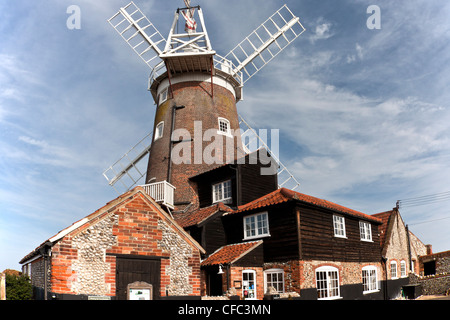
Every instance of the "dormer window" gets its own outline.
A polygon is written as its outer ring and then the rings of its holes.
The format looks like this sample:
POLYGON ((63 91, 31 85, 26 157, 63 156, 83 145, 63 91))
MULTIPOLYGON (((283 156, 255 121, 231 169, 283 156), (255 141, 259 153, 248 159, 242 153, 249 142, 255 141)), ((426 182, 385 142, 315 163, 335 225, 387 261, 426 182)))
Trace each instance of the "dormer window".
POLYGON ((244 239, 258 238, 259 237, 270 236, 269 231, 268 212, 260 213, 244 217, 244 239))
POLYGON ((164 123, 164 121, 162 121, 158 123, 155 130, 154 140, 156 141, 158 139, 163 137, 164 123))
POLYGON ((227 203, 231 203, 232 199, 232 195, 231 180, 227 180, 213 185, 212 188, 213 203, 220 202, 227 203))
POLYGON ((229 120, 228 120, 224 118, 219 117, 218 120, 218 124, 219 128, 218 133, 223 135, 227 135, 231 136, 231 131, 230 124, 229 120))

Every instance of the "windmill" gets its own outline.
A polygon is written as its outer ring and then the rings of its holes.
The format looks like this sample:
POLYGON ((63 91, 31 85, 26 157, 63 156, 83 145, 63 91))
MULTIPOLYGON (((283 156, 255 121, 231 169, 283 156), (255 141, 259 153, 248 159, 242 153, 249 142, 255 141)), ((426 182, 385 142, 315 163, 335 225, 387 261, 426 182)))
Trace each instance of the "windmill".
MULTIPOLYGON (((145 177, 144 184, 151 196, 173 210, 173 203, 187 204, 192 201, 192 187, 187 178, 216 167, 218 163, 195 162, 208 145, 203 136, 209 130, 215 130, 223 139, 223 146, 234 145, 232 158, 236 159, 244 151, 249 152, 250 138, 247 144, 243 144, 241 135, 229 133, 243 132, 259 141, 261 146, 271 153, 264 141, 237 112, 236 103, 243 98, 243 85, 306 30, 285 4, 264 22, 224 57, 217 54, 212 48, 205 24, 203 13, 200 6, 191 6, 190 0, 184 0, 185 7, 176 10, 167 41, 136 5, 132 2, 122 8, 108 20, 110 24, 150 69, 148 89, 151 93, 157 107, 152 132, 143 139, 103 173, 109 184, 116 188, 119 181, 127 191, 145 177), (182 150, 186 161, 180 164, 174 162, 174 149, 182 150), (143 166, 142 160, 148 155, 147 169, 143 166), (185 22, 181 32, 179 30, 180 20, 185 22)), ((280 185, 295 189, 299 184, 295 178, 276 157, 280 185)))

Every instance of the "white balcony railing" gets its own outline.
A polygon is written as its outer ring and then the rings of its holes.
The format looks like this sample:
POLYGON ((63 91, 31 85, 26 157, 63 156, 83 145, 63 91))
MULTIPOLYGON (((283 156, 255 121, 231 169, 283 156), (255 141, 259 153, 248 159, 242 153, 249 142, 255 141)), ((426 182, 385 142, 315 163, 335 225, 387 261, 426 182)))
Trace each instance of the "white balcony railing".
POLYGON ((172 209, 174 208, 174 193, 175 187, 166 181, 161 181, 163 182, 158 182, 145 185, 142 186, 147 194, 154 199, 157 203, 161 203, 166 206, 172 209))

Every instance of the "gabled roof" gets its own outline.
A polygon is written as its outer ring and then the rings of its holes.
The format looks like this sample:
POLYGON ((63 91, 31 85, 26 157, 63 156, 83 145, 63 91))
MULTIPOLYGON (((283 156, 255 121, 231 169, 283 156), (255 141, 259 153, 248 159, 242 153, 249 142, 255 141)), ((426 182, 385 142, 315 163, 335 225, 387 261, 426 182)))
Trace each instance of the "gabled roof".
POLYGON ((381 219, 337 204, 326 200, 317 198, 288 189, 284 188, 280 188, 264 196, 244 205, 238 207, 237 210, 226 214, 233 214, 258 209, 260 209, 290 201, 294 201, 309 204, 328 209, 341 213, 376 222, 381 223, 381 219))
POLYGON ((221 202, 212 205, 211 206, 199 209, 191 213, 185 214, 174 214, 174 218, 179 225, 184 228, 200 224, 205 221, 210 217, 214 215, 219 212, 232 212, 233 210, 221 202))
POLYGON ((201 266, 207 266, 225 264, 231 264, 235 262, 250 252, 263 243, 263 240, 247 242, 242 243, 227 245, 222 247, 217 250, 201 263, 201 266))
POLYGON ((393 215, 397 212, 396 209, 392 210, 375 214, 371 215, 381 220, 382 221, 382 225, 380 227, 380 244, 383 248, 386 240, 389 222, 390 219, 392 215, 393 215))
MULTIPOLYGON (((262 147, 258 149, 249 153, 245 153, 242 157, 236 157, 229 161, 214 167, 208 170, 199 173, 193 176, 189 177, 190 180, 195 180, 202 176, 214 173, 214 171, 220 170, 227 166, 239 164, 248 164, 253 162, 251 161, 256 161, 256 163, 260 163, 259 157, 261 153, 266 152, 266 157, 270 158, 273 161, 275 161, 267 150, 266 148, 262 147)), ((269 165, 265 163, 261 163, 264 165, 269 165)))
POLYGON ((52 246, 65 236, 84 227, 86 225, 93 222, 97 219, 101 219, 106 214, 112 211, 116 210, 116 208, 131 200, 137 194, 142 195, 149 205, 153 205, 158 212, 189 242, 203 253, 205 252, 203 248, 167 213, 146 193, 142 187, 139 186, 121 195, 115 199, 109 202, 104 206, 82 219, 74 223, 70 226, 62 230, 42 243, 35 249, 20 260, 21 264, 41 254, 40 249, 46 246, 52 246))

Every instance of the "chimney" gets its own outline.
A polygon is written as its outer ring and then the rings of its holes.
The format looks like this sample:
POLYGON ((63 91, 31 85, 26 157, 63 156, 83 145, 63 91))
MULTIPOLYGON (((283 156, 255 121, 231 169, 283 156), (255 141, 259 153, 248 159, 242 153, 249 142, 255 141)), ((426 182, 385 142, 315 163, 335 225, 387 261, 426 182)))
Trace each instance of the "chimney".
POLYGON ((426 245, 427 255, 429 255, 433 254, 432 250, 432 246, 433 245, 430 244, 426 245))

